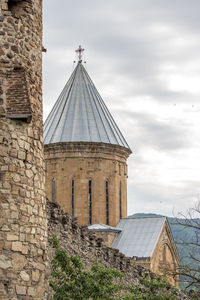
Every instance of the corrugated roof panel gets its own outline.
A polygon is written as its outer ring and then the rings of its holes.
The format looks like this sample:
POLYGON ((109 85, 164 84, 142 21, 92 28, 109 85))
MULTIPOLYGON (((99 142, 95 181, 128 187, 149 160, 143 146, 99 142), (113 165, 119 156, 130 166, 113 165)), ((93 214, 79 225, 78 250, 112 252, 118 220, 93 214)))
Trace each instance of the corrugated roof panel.
POLYGON ((46 144, 62 142, 97 142, 108 143, 121 146, 130 149, 128 145, 107 108, 104 102, 100 96, 93 83, 81 62, 79 62, 76 67, 47 118, 44 124, 44 143, 46 144))
POLYGON ((138 257, 151 257, 152 255, 163 227, 167 217, 140 217, 138 218, 133 218, 121 219, 117 227, 118 228, 122 229, 121 233, 118 235, 113 243, 112 247, 118 249, 122 253, 129 257, 137 256, 138 257))

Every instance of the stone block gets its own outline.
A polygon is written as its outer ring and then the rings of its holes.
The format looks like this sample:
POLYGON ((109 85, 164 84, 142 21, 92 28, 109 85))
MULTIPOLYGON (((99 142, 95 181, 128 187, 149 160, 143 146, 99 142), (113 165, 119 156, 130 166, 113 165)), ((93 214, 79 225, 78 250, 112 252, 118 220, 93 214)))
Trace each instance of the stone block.
POLYGON ((25 172, 27 177, 30 178, 32 178, 34 174, 33 174, 32 170, 26 170, 26 172, 25 172))
POLYGON ((19 194, 21 197, 25 197, 26 195, 26 190, 22 188, 19 189, 19 194))
POLYGON ((25 287, 27 286, 21 286, 17 285, 16 288, 16 293, 19 295, 26 295, 27 288, 25 287))
POLYGON ((12 260, 12 264, 14 269, 17 270, 24 270, 22 269, 26 266, 27 262, 26 257, 23 255, 16 253, 14 255, 13 253, 12 260))
POLYGON ((40 278, 40 271, 38 270, 34 270, 36 271, 32 271, 32 280, 36 282, 38 282, 40 278))
POLYGON ((29 246, 23 246, 22 249, 22 254, 28 254, 29 248, 29 246))
POLYGON ((18 158, 22 160, 25 160, 26 156, 26 152, 24 151, 19 150, 18 153, 18 158))
POLYGON ((29 274, 24 271, 21 271, 20 273, 20 277, 23 279, 21 280, 28 281, 30 280, 30 278, 29 274))
POLYGON ((12 242, 12 249, 13 251, 17 251, 21 252, 22 250, 22 243, 19 241, 15 242, 12 242))
POLYGON ((36 289, 33 287, 29 287, 28 290, 28 295, 34 297, 36 296, 36 289))
POLYGON ((13 148, 13 150, 12 148, 9 154, 11 157, 16 158, 17 158, 18 152, 17 154, 17 150, 13 148))
POLYGON ((4 270, 9 268, 12 267, 11 261, 5 256, 4 255, 0 255, 0 268, 4 269, 4 270))
POLYGON ((33 130, 32 128, 28 128, 28 136, 32 138, 34 137, 33 130))
POLYGON ((18 241, 19 237, 17 236, 19 235, 7 234, 7 240, 10 241, 18 241))

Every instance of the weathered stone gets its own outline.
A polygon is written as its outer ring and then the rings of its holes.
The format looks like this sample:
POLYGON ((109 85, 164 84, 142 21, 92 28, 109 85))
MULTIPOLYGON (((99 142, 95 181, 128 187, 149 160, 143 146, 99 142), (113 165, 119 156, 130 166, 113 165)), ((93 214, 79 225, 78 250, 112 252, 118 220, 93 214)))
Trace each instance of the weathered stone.
POLYGON ((18 286, 17 284, 16 289, 16 293, 19 295, 26 295, 27 288, 25 287, 27 286, 18 286))
POLYGON ((28 295, 33 297, 36 296, 36 289, 33 287, 29 287, 28 290, 28 295))
POLYGON ((15 242, 12 242, 12 249, 13 251, 17 251, 21 252, 22 250, 22 243, 19 241, 15 242))
POLYGON ((21 270, 20 275, 22 279, 22 280, 27 281, 31 280, 30 279, 30 276, 28 275, 29 274, 24 271, 22 271, 21 270))
POLYGON ((14 182, 20 182, 20 176, 18 174, 14 174, 13 177, 14 182))
POLYGON ((40 271, 38 270, 34 270, 36 271, 32 271, 32 280, 38 282, 40 278, 40 271))
POLYGON ((2 255, 0 255, 0 268, 5 269, 3 270, 10 268, 12 266, 11 262, 6 256, 2 255))
POLYGON ((18 235, 7 234, 7 240, 10 241, 17 241, 19 239, 18 235))
POLYGON ((35 266, 36 269, 43 271, 45 270, 45 265, 41 263, 37 263, 35 266))
POLYGON ((29 246, 23 246, 22 249, 21 253, 22 251, 22 254, 28 254, 29 248, 29 246))
POLYGON ((22 188, 19 189, 19 194, 21 197, 25 197, 26 195, 26 190, 22 188))
POLYGON ((20 254, 15 253, 14 255, 13 253, 12 260, 13 268, 16 270, 21 270, 26 266, 27 262, 27 260, 25 256, 20 254))
POLYGON ((24 151, 18 151, 18 158, 22 160, 25 160, 26 156, 26 152, 24 151))
POLYGON ((33 174, 32 170, 26 170, 26 172, 25 172, 27 177, 30 178, 32 178, 34 174, 33 174))
POLYGON ((11 155, 9 156, 16 158, 17 156, 17 150, 16 149, 12 149, 9 154, 11 155))

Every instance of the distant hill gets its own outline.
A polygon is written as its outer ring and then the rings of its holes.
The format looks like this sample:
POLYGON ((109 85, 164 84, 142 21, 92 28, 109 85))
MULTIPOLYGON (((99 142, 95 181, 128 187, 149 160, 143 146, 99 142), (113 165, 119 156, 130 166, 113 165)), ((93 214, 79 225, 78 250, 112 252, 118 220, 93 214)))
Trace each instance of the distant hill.
MULTIPOLYGON (((193 222, 191 223, 195 225, 197 221, 200 225, 200 219, 191 219, 193 220, 185 219, 179 219, 171 217, 167 217, 173 237, 178 251, 181 262, 184 265, 188 265, 192 266, 193 262, 193 260, 189 257, 191 253, 195 253, 196 256, 199 252, 199 258, 200 256, 200 227, 199 230, 198 230, 192 227, 187 227, 188 220, 193 222), (196 243, 198 240, 199 246, 196 246, 191 243, 196 243), (182 225, 187 225, 185 226, 182 225)), ((157 214, 151 213, 137 213, 130 216, 128 217, 130 218, 143 217, 149 217, 162 216, 157 214)), ((181 288, 184 288, 185 286, 182 282, 181 284, 181 288)), ((199 269, 200 267, 200 261, 199 263, 199 269)))

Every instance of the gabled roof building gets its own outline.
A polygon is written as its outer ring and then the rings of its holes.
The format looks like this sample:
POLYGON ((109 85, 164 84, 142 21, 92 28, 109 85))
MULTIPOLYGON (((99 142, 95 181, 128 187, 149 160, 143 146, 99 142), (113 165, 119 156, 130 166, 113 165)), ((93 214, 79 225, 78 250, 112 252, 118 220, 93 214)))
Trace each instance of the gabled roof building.
POLYGON ((118 225, 114 228, 105 227, 100 224, 95 224, 88 227, 89 231, 93 231, 98 237, 102 238, 107 246, 111 246, 128 257, 134 258, 137 264, 141 265, 160 275, 166 275, 169 282, 175 286, 179 287, 179 278, 176 271, 180 263, 176 246, 166 217, 162 216, 147 216, 143 217, 133 217, 120 219, 118 225))
POLYGON ((82 63, 81 54, 83 49, 79 46, 79 59, 76 67, 47 118, 44 125, 44 137, 46 169, 46 189, 47 197, 52 201, 56 201, 69 213, 73 216, 78 218, 78 222, 83 225, 99 223, 116 226, 121 217, 127 217, 127 166, 126 161, 131 152, 130 148, 115 122, 109 111, 82 63))

